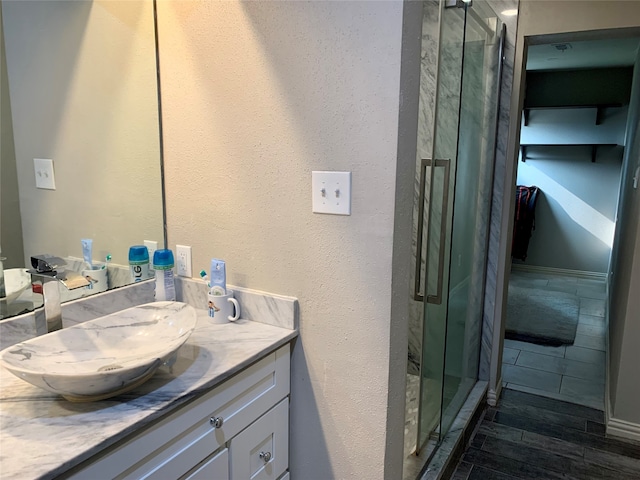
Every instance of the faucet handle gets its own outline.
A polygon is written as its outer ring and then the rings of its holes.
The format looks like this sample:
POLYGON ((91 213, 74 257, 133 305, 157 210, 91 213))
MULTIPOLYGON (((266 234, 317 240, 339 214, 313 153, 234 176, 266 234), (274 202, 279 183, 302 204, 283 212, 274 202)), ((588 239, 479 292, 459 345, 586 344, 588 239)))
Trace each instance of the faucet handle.
POLYGON ((34 269, 39 273, 54 272, 59 269, 63 269, 66 263, 62 258, 51 255, 46 254, 31 256, 31 264, 34 269))

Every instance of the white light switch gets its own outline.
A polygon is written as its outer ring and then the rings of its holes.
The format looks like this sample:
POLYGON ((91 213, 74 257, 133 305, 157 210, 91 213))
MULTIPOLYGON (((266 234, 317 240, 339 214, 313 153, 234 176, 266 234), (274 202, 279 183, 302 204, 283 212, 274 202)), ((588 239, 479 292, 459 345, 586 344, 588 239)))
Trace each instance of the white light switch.
POLYGON ((53 166, 53 159, 42 159, 34 158, 34 162, 36 186, 37 188, 54 190, 56 189, 55 182, 53 166))
POLYGON ((312 211, 315 213, 320 213, 342 215, 351 215, 351 172, 312 171, 312 211))

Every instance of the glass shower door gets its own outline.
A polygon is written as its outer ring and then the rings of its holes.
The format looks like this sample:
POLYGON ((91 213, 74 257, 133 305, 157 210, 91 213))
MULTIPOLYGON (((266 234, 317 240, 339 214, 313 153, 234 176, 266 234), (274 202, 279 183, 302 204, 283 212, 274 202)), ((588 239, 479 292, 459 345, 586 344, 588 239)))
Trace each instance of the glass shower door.
POLYGON ((457 8, 445 8, 442 1, 440 7, 440 36, 438 48, 438 62, 433 155, 431 159, 422 159, 420 191, 428 190, 428 197, 421 199, 420 207, 428 210, 426 215, 419 213, 420 220, 426 224, 425 232, 418 230, 419 242, 426 237, 425 266, 424 309, 422 355, 420 366, 420 393, 417 454, 426 447, 435 446, 439 438, 443 401, 445 348, 446 342, 446 303, 443 299, 443 287, 447 274, 445 267, 448 237, 447 233, 451 227, 451 202, 453 197, 448 194, 452 190, 451 160, 456 158, 461 91, 464 36, 465 10, 457 8))
POLYGON ((426 238, 423 346, 418 442, 419 450, 431 439, 436 443, 445 435, 477 379, 479 357, 488 229, 495 145, 501 30, 498 20, 484 1, 474 0, 473 7, 445 8, 441 11, 441 27, 434 135, 433 159, 422 160, 424 185, 428 190, 424 233, 426 238))

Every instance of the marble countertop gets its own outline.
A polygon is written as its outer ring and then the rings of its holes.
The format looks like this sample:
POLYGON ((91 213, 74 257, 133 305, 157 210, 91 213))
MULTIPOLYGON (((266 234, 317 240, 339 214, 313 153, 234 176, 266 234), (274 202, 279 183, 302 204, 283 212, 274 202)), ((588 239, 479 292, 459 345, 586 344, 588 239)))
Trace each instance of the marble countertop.
POLYGON ((237 372, 296 337, 297 331, 247 320, 224 324, 212 324, 205 310, 198 310, 198 325, 188 341, 180 348, 176 363, 171 367, 161 367, 154 377, 134 391, 115 398, 93 403, 71 403, 54 394, 47 392, 17 378, 4 369, 0 369, 0 477, 25 479, 52 478, 59 475, 200 394, 219 384, 237 372))

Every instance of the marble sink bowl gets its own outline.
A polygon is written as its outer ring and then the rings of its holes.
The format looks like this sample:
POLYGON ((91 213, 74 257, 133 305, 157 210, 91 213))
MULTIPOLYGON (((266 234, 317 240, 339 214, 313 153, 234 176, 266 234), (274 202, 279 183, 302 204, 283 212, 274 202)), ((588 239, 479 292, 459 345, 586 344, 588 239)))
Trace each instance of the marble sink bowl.
POLYGON ((138 306, 25 341, 0 351, 0 364, 16 376, 38 387, 61 395, 68 400, 76 402, 101 400, 132 390, 150 378, 160 366, 172 360, 177 351, 195 329, 197 317, 195 309, 187 304, 176 302, 156 302, 138 306))
POLYGON ((21 293, 31 285, 31 278, 26 269, 20 268, 13 268, 5 270, 4 271, 5 291, 6 295, 5 297, 0 297, 0 301, 5 301, 9 304, 19 297, 21 293))

